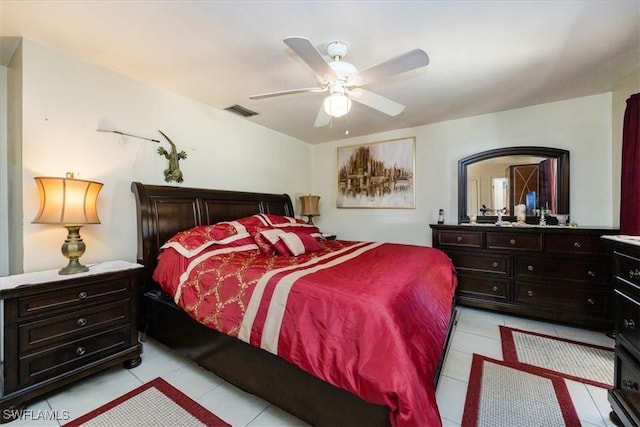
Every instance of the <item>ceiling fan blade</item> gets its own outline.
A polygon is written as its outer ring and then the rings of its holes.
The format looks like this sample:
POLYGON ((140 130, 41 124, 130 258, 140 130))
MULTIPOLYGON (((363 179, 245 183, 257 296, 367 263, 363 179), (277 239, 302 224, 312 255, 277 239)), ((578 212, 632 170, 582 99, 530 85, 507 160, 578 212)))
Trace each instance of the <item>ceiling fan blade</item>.
POLYGON ((349 85, 354 86, 361 86, 397 74, 405 72, 428 65, 430 60, 428 56, 422 49, 415 49, 384 62, 361 71, 350 81, 349 85))
POLYGON ((380 111, 390 116, 395 116, 399 114, 404 110, 405 106, 385 97, 363 89, 357 89, 349 93, 354 95, 349 97, 353 100, 372 108, 380 111))
POLYGON ((327 125, 330 123, 331 117, 325 112, 323 104, 321 104, 321 105, 315 120, 314 127, 322 127, 327 125))
POLYGON ((294 94, 310 92, 323 92, 327 90, 327 88, 317 87, 310 88, 304 88, 288 90, 279 91, 261 94, 253 95, 249 96, 249 99, 255 100, 272 97, 294 94))
POLYGON ((311 42, 308 38, 295 36, 293 37, 284 38, 284 43, 292 49, 317 75, 321 82, 326 82, 338 78, 335 72, 320 53, 311 42))

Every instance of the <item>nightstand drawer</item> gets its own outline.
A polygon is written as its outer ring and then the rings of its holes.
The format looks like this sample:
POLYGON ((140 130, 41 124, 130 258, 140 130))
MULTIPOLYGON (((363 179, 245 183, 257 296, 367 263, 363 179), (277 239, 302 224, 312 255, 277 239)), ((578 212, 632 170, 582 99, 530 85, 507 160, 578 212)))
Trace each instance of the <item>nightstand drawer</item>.
POLYGON ((93 302, 106 302, 112 300, 126 297, 129 292, 130 281, 129 278, 120 278, 122 279, 100 281, 96 280, 92 281, 88 280, 86 284, 70 287, 56 292, 44 293, 33 296, 20 298, 19 303, 19 316, 22 317, 32 315, 36 315, 56 310, 68 310, 85 304, 89 304, 93 302))
MULTIPOLYGON (((623 347, 616 345, 615 352, 616 360, 615 387, 629 404, 634 411, 640 408, 640 368, 635 360, 629 356, 623 347)), ((636 417, 640 415, 637 411, 635 413, 636 417)))
POLYGON ((130 300, 127 299, 79 310, 78 311, 24 324, 19 326, 20 352, 22 354, 44 346, 50 346, 58 343, 94 333, 102 329, 106 329, 129 323, 130 319, 130 300))
POLYGON ((636 299, 632 297, 622 289, 615 289, 614 299, 615 297, 615 329, 618 335, 622 337, 635 347, 634 351, 640 351, 640 302, 636 299))
POLYGON ((624 281, 640 287, 640 259, 627 254, 623 254, 615 251, 613 257, 613 266, 614 270, 613 272, 614 276, 624 281))
POLYGON ((22 386, 42 381, 71 371, 77 368, 83 368, 91 362, 114 353, 121 349, 125 349, 132 345, 130 341, 131 329, 128 325, 121 328, 107 331, 73 341, 67 344, 46 350, 34 353, 20 359, 19 366, 20 383, 22 386))

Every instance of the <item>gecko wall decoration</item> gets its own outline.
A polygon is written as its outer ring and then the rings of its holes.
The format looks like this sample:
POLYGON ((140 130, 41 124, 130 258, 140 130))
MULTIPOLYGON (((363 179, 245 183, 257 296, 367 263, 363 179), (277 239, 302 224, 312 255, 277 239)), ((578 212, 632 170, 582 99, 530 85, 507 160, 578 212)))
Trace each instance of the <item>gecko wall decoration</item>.
POLYGON ((183 182, 183 174, 179 167, 179 160, 187 158, 187 153, 183 150, 178 152, 176 147, 169 137, 168 137, 159 129, 160 134, 168 141, 171 146, 170 153, 165 148, 161 147, 157 150, 158 154, 169 160, 169 167, 164 170, 165 181, 168 182, 175 181, 179 183, 183 182))

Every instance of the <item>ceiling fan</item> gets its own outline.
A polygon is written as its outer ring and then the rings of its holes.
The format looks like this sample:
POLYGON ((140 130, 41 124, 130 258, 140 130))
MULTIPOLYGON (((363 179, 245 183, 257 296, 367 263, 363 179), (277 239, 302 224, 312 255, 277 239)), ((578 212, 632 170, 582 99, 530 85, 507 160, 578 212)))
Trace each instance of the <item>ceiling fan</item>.
POLYGON ((315 73, 320 86, 307 88, 294 89, 254 95, 248 97, 253 100, 307 92, 328 93, 317 115, 314 125, 320 127, 329 124, 331 117, 341 117, 349 112, 353 101, 363 104, 391 116, 396 116, 404 110, 405 106, 385 97, 363 89, 363 86, 378 80, 428 65, 429 61, 428 55, 422 49, 415 49, 384 62, 361 71, 351 64, 341 59, 347 54, 348 46, 345 41, 336 41, 326 44, 326 53, 333 61, 328 62, 311 42, 308 38, 295 36, 284 39, 284 43, 292 49, 315 73))

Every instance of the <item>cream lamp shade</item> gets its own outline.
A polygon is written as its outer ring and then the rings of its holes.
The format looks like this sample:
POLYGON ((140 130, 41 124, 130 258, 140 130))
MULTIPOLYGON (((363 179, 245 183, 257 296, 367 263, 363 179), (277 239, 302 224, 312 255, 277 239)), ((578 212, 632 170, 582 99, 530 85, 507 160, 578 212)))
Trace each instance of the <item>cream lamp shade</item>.
POLYGON ((79 262, 79 258, 84 254, 86 247, 79 233, 79 229, 86 224, 100 224, 97 209, 97 199, 103 184, 97 182, 75 179, 73 173, 67 173, 66 178, 52 177, 34 177, 40 196, 40 209, 32 223, 41 224, 58 224, 64 226, 68 231, 67 239, 62 247, 62 252, 69 260, 69 264, 58 272, 62 274, 72 274, 89 270, 84 266, 79 262))
POLYGON ((308 224, 313 224, 312 219, 313 216, 319 216, 319 204, 320 196, 312 195, 307 195, 305 196, 300 196, 301 208, 301 216, 308 216, 308 224))

